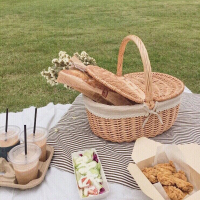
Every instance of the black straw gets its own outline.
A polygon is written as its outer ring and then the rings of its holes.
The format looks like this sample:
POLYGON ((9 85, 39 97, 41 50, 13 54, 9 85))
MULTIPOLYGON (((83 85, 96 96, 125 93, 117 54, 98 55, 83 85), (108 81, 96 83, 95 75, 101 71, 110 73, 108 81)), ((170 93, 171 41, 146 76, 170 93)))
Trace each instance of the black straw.
POLYGON ((8 125, 8 107, 6 110, 6 122, 5 129, 5 133, 7 133, 8 125))
POLYGON ((26 129, 26 125, 24 125, 24 136, 25 150, 25 155, 27 155, 27 138, 26 129))
POLYGON ((33 133, 35 135, 36 126, 37 112, 37 108, 35 108, 34 124, 33 133))

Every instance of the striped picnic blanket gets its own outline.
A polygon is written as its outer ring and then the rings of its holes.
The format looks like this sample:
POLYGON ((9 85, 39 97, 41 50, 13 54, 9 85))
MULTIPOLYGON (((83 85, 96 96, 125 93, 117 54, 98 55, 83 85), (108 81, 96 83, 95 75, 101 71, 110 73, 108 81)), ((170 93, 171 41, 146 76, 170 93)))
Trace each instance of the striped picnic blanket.
MULTIPOLYGON (((90 148, 96 148, 107 178, 109 182, 119 183, 134 189, 139 189, 137 184, 127 170, 128 164, 132 161, 131 154, 134 146, 134 142, 128 143, 123 143, 119 144, 106 141, 94 135, 91 130, 88 122, 84 105, 82 99, 82 95, 79 95, 75 100, 68 112, 66 113, 55 127, 51 129, 49 134, 48 143, 54 147, 55 151, 51 165, 68 172, 73 173, 73 170, 71 158, 71 154, 74 152, 90 148)), ((172 128, 160 135, 152 138, 155 141, 167 144, 198 143, 200 146, 200 94, 193 94, 183 93, 179 113, 176 121, 172 128)))

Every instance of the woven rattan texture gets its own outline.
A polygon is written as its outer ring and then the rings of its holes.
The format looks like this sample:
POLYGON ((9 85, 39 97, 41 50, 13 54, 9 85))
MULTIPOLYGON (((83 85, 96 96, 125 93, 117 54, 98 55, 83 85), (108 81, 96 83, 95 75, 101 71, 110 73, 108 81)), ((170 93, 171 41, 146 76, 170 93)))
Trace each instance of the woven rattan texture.
POLYGON ((132 82, 127 79, 127 80, 122 76, 120 76, 120 77, 104 69, 97 66, 88 66, 87 68, 87 72, 95 79, 101 83, 105 86, 127 98, 138 103, 143 103, 145 96, 144 92, 139 88, 132 83, 134 82, 132 82))
MULTIPOLYGON (((163 101, 174 98, 182 93, 184 89, 184 84, 178 79, 170 75, 161 73, 153 72, 152 75, 152 81, 153 99, 155 101, 163 101)), ((142 72, 138 72, 140 73, 134 73, 126 74, 125 77, 127 78, 143 91, 145 92, 144 77, 144 73, 142 72)))
POLYGON ((144 128, 142 128, 143 123, 146 118, 142 116, 138 117, 119 119, 106 119, 96 116, 87 110, 87 114, 89 123, 92 131, 96 135, 104 139, 109 141, 121 143, 122 142, 130 142, 135 140, 140 137, 144 136, 145 137, 154 137, 157 135, 161 134, 165 131, 169 129, 174 123, 177 117, 179 108, 179 104, 175 107, 161 112, 158 112, 162 119, 163 123, 162 125, 156 115, 150 115, 149 119, 144 128))

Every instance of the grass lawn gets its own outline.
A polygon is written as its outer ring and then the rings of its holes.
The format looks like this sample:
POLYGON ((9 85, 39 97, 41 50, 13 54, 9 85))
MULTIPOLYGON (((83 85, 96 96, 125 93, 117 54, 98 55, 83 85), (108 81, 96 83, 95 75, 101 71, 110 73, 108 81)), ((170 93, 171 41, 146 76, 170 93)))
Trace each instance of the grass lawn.
MULTIPOLYGON (((95 58, 99 66, 106 68, 116 73, 117 57, 121 40, 126 36, 130 34, 134 34, 140 37, 143 41, 148 51, 153 71, 164 72, 179 78, 195 93, 200 93, 200 2, 196 0, 104 0, 97 1, 91 0, 33 0, 29 1, 25 0, 0 0, 1 10, 0 14, 1 25, 0 32, 1 36, 0 45, 1 56, 0 63, 0 112, 5 112, 6 106, 11 111, 19 111, 32 105, 38 107, 45 106, 48 102, 61 103, 72 103, 78 93, 66 90, 61 84, 52 88, 40 74, 41 71, 51 65, 51 60, 58 57, 58 53, 61 49, 71 55, 76 52, 86 51, 91 56, 95 58)), ((141 61, 137 47, 130 42, 126 50, 124 62, 124 73, 143 70, 141 61)))

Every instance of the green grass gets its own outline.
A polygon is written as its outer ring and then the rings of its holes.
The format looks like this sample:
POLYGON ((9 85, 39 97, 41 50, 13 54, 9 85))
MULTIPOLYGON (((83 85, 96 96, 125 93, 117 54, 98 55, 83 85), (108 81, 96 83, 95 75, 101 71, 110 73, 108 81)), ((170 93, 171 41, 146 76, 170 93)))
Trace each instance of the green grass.
MULTIPOLYGON (((99 66, 106 68, 116 73, 117 57, 120 43, 123 38, 130 34, 134 34, 140 37, 143 41, 148 51, 153 71, 168 73, 179 78, 195 93, 200 93, 200 2, 196 0, 123 0, 119 1, 115 0, 102 0, 98 1, 90 0, 57 0, 33 0, 29 1, 25 0, 1 0, 1 10, 0 14, 1 26, 0 32, 1 36, 0 45, 1 56, 0 63, 0 112, 5 112, 6 106, 11 111, 20 111, 24 108, 32 105, 39 107, 43 106, 50 102, 59 103, 71 103, 78 94, 77 92, 68 91, 61 85, 53 87, 47 84, 45 79, 40 74, 41 70, 51 65, 51 60, 57 57, 60 50, 67 51, 71 56, 75 51, 80 53, 83 49, 91 56, 95 58, 99 66)), ((124 64, 124 73, 134 72, 143 70, 139 53, 135 45, 131 42, 126 49, 124 64)))

